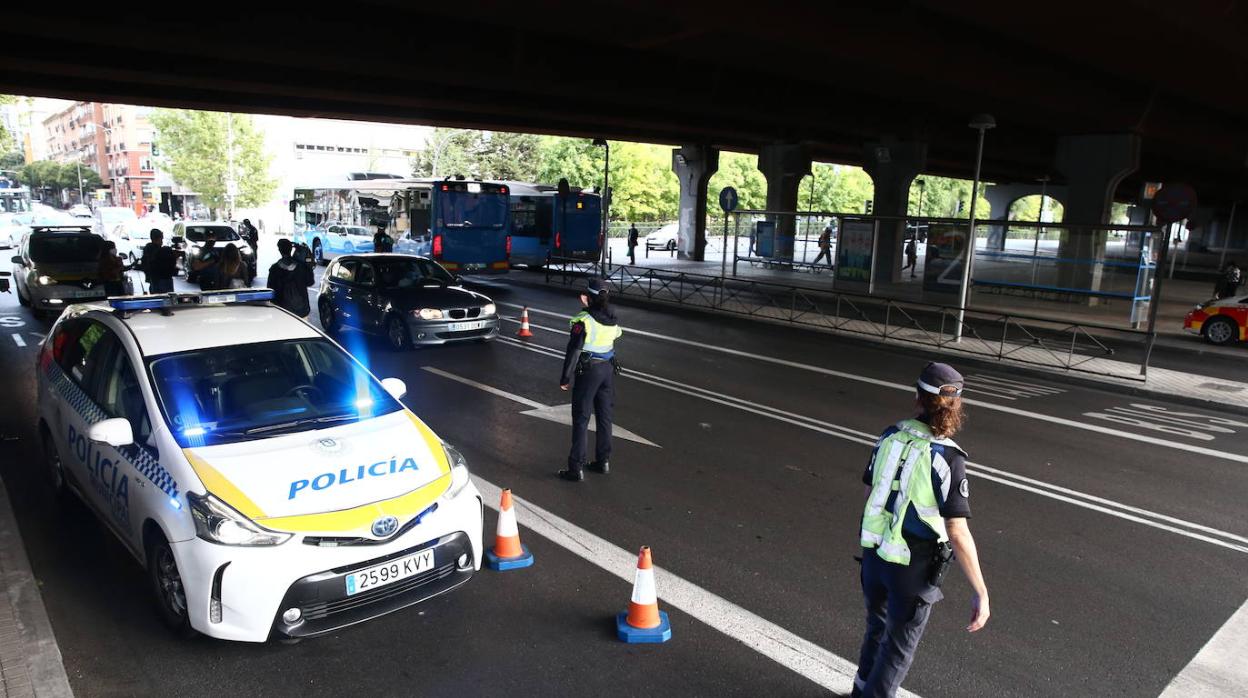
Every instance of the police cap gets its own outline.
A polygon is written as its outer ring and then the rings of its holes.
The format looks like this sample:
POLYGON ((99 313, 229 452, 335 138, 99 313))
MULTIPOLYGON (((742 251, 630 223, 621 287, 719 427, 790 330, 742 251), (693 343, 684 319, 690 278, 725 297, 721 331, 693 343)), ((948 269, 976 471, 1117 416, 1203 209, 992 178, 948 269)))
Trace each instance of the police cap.
POLYGON ((931 394, 952 397, 960 396, 964 387, 964 377, 948 364, 932 362, 928 364, 921 373, 916 384, 918 389, 931 394))
POLYGON ((609 284, 603 280, 598 278, 591 278, 588 282, 586 288, 587 293, 595 296, 601 293, 608 292, 610 291, 609 284))

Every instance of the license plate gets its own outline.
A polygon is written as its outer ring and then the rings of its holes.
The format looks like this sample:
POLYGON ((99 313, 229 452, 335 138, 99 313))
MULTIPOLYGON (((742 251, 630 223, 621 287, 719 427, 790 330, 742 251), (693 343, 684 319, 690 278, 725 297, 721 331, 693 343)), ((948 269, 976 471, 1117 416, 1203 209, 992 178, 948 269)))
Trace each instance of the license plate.
POLYGON ((485 268, 487 266, 483 263, 467 263, 461 266, 466 270, 480 270, 485 268))
POLYGON ((80 298, 103 297, 104 293, 102 288, 100 289, 93 289, 73 290, 68 295, 73 298, 80 298))
POLYGON ((434 564, 434 551, 430 549, 360 571, 346 576, 346 594, 350 596, 384 586, 432 569, 434 564))
POLYGON ((473 321, 469 322, 464 322, 450 323, 448 327, 449 331, 455 332, 476 330, 481 329, 487 326, 487 321, 473 321))

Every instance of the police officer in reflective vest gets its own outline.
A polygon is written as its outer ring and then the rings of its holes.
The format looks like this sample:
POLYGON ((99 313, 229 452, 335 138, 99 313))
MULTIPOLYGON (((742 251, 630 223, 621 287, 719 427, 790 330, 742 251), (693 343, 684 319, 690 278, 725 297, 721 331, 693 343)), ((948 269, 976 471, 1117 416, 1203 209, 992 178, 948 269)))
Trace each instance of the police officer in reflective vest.
POLYGON ((964 421, 961 401, 963 377, 948 364, 930 363, 924 368, 916 384, 917 417, 903 421, 885 431, 878 442, 863 477, 867 498, 859 536, 863 550, 861 579, 868 619, 852 695, 877 698, 894 696, 908 672, 934 603, 944 597, 939 587, 951 559, 956 559, 973 589, 972 618, 967 630, 973 633, 983 627, 989 618, 989 600, 974 542, 966 521, 970 514, 965 452, 951 439, 964 421))
POLYGON ((583 480, 586 464, 588 423, 592 411, 596 420, 596 459, 588 464, 589 470, 604 474, 608 473, 611 447, 614 376, 618 369, 614 346, 622 331, 609 304, 609 290, 604 281, 591 279, 580 299, 584 309, 570 320, 570 334, 559 388, 565 391, 573 384, 572 425, 572 442, 567 468, 558 472, 559 478, 576 482, 583 480))

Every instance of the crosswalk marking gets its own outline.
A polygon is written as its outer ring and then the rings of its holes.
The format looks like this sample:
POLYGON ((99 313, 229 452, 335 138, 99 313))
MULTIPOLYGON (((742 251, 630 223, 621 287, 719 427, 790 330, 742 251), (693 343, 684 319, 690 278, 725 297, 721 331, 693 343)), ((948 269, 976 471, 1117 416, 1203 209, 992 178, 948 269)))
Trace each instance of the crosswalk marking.
POLYGON ((979 373, 966 375, 966 391, 1009 400, 1057 395, 1068 391, 1063 389, 1040 383, 1034 383, 988 374, 979 373))

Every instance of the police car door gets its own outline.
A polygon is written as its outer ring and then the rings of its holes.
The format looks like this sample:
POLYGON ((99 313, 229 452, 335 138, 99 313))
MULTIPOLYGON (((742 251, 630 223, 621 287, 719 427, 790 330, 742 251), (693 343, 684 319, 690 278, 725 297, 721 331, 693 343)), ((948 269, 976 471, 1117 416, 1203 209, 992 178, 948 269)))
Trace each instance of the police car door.
POLYGON ((94 385, 96 400, 107 418, 124 418, 130 423, 133 436, 133 444, 117 447, 101 443, 95 445, 112 464, 111 470, 100 469, 94 484, 101 499, 102 510, 123 534, 123 538, 137 550, 141 543, 141 526, 137 523, 144 519, 143 513, 155 511, 157 507, 180 507, 176 500, 177 488, 160 464, 147 400, 139 377, 144 371, 122 342, 118 341, 98 372, 94 385))
POLYGON ((66 476, 91 507, 107 518, 117 484, 115 458, 106 453, 104 445, 92 442, 87 437, 89 426, 108 417, 95 398, 96 388, 104 365, 119 343, 115 334, 98 321, 80 318, 62 322, 52 339, 52 361, 43 369, 48 372, 49 392, 56 398, 52 425, 66 476))

